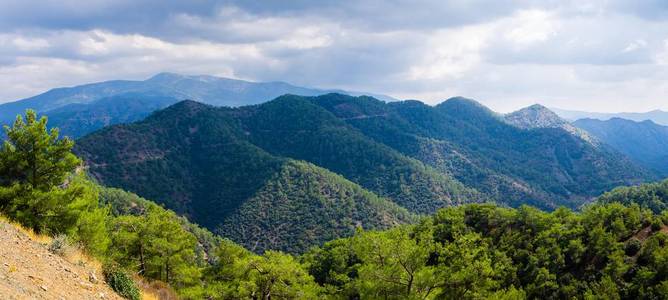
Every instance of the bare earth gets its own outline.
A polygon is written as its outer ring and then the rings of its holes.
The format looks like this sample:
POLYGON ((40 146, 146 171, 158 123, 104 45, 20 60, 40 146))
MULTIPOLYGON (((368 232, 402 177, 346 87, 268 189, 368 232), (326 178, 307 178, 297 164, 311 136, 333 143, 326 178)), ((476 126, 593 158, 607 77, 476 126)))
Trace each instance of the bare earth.
POLYGON ((90 278, 94 268, 73 264, 48 251, 47 246, 32 240, 29 236, 7 223, 0 221, 0 299, 91 299, 122 299, 109 288, 103 281, 102 275, 94 273, 97 280, 90 278))

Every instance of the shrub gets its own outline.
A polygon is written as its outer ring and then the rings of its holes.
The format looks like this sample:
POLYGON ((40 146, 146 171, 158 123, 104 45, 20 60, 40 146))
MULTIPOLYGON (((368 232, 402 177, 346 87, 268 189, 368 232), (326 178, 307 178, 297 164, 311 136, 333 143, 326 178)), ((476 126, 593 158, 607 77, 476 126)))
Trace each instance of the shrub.
POLYGON ((136 284, 130 275, 121 269, 117 267, 113 266, 107 266, 104 270, 104 275, 105 279, 109 286, 121 296, 128 299, 135 300, 141 300, 140 292, 136 284))
POLYGON ((652 222, 651 227, 652 231, 656 232, 661 230, 663 225, 664 225, 661 219, 659 218, 655 218, 652 222))
POLYGON ((625 253, 629 256, 633 256, 639 252, 642 246, 642 242, 637 239, 633 238, 627 242, 625 249, 625 253))
POLYGON ((71 246, 70 244, 67 236, 63 234, 58 234, 60 235, 55 236, 49 245, 48 248, 49 251, 57 255, 65 257, 64 256, 71 250, 71 246))

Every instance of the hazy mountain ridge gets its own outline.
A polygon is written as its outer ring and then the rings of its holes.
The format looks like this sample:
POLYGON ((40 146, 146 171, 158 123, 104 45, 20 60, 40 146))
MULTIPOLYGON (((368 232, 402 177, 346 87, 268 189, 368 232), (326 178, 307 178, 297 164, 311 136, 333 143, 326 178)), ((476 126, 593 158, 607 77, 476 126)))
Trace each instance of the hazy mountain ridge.
POLYGON ((650 120, 661 125, 668 126, 668 112, 660 110, 653 110, 648 112, 640 113, 631 112, 631 113, 626 112, 618 113, 605 113, 589 112, 551 108, 556 113, 563 118, 569 121, 574 121, 587 118, 605 121, 614 118, 619 118, 641 122, 646 120, 650 120))
MULTIPOLYGON (((32 97, 0 105, 0 122, 7 124, 13 121, 16 115, 23 113, 25 109, 30 108, 54 117, 50 125, 61 128, 62 134, 77 137, 109 125, 141 120, 151 112, 186 99, 218 106, 241 106, 261 103, 285 94, 292 94, 310 96, 336 92, 358 95, 365 93, 301 87, 282 82, 255 82, 204 75, 193 76, 170 73, 161 73, 143 81, 121 80, 114 80, 63 88, 56 88, 32 97)), ((387 95, 373 95, 388 100, 395 100, 387 95)))
POLYGON ((574 122, 574 125, 587 131, 612 147, 625 154, 647 168, 655 171, 662 176, 668 176, 668 127, 660 125, 648 120, 640 122, 618 118, 614 118, 605 121, 590 119, 581 119, 574 122))

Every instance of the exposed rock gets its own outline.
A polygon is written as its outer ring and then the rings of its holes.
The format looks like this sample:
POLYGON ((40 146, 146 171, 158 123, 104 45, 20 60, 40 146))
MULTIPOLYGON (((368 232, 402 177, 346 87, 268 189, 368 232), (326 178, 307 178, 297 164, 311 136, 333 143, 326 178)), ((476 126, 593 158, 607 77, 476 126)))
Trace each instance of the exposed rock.
POLYGON ((530 106, 505 115, 504 118, 505 122, 514 126, 524 129, 547 128, 560 128, 588 142, 593 145, 597 145, 601 143, 585 131, 574 126, 569 122, 561 118, 555 113, 549 109, 539 104, 535 104, 530 106))
POLYGON ((89 276, 89 281, 94 284, 100 283, 99 282, 99 281, 94 271, 90 271, 88 275, 89 275, 88 278, 89 276))

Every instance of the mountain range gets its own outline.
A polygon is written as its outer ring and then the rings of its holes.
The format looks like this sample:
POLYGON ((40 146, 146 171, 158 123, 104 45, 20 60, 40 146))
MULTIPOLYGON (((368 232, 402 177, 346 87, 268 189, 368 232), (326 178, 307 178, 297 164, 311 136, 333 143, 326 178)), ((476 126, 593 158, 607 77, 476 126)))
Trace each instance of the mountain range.
POLYGON ((618 118, 614 118, 604 121, 592 119, 581 119, 574 122, 574 125, 588 132, 597 138, 631 158, 646 168, 654 171, 662 177, 668 177, 668 127, 656 124, 653 121, 647 120, 640 122, 618 118))
POLYGON ((564 119, 572 122, 581 119, 596 119, 604 121, 609 120, 614 118, 618 118, 641 122, 646 120, 650 120, 661 125, 668 126, 668 112, 660 110, 654 110, 642 113, 629 112, 615 113, 605 113, 589 112, 570 110, 566 110, 555 108, 551 108, 551 110, 564 119))
POLYGON ((493 202, 514 208, 526 204, 549 210, 562 206, 577 208, 614 186, 638 184, 668 175, 665 127, 653 123, 612 119, 608 121, 582 120, 570 122, 544 106, 533 105, 508 114, 498 114, 470 98, 454 97, 434 106, 413 100, 401 101, 385 96, 354 96, 360 93, 299 87, 280 82, 252 82, 208 76, 192 76, 162 73, 143 81, 116 80, 53 90, 27 99, 0 105, 0 120, 7 123, 28 107, 49 116, 49 125, 78 140, 75 150, 85 161, 90 174, 103 184, 124 189, 158 202, 204 226, 257 252, 272 249, 300 252, 329 240, 353 234, 358 228, 381 229, 412 222, 442 207, 475 202, 493 202))
POLYGON ((298 252, 332 238, 351 235, 358 226, 372 229, 413 222, 419 215, 432 213, 440 207, 466 203, 491 201, 510 206, 529 204, 548 210, 559 206, 578 207, 611 187, 638 183, 653 179, 653 175, 610 147, 590 142, 563 128, 551 126, 519 126, 515 124, 541 124, 534 114, 519 113, 508 119, 469 99, 456 97, 433 107, 418 101, 385 102, 368 96, 356 97, 334 93, 318 96, 285 95, 262 104, 237 107, 216 107, 192 101, 179 102, 138 122, 107 127, 81 138, 74 149, 86 161, 90 174, 103 184, 122 188, 163 204, 198 223, 255 251, 274 249, 298 252))
POLYGON ((292 94, 310 96, 335 92, 353 95, 367 94, 389 101, 396 100, 388 96, 338 90, 330 90, 300 87, 281 82, 254 82, 204 75, 190 76, 171 73, 160 73, 144 81, 116 80, 88 84, 72 87, 56 88, 35 96, 0 105, 0 123, 5 124, 11 123, 17 115, 30 108, 50 116, 50 124, 61 129, 62 134, 74 137, 79 137, 105 126, 141 120, 152 112, 183 100, 193 100, 217 106, 237 106, 261 103, 285 94, 292 94))

